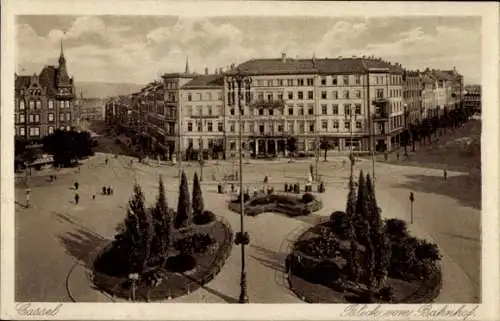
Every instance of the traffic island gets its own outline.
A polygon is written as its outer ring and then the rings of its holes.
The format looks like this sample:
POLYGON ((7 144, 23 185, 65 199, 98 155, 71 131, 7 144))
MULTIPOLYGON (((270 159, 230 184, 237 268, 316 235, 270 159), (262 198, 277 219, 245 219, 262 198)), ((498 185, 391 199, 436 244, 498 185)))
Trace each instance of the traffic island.
POLYGON ((119 226, 115 240, 96 256, 91 266, 93 271, 91 279, 96 288, 116 297, 138 301, 154 301, 175 298, 192 292, 209 282, 218 274, 229 256, 232 247, 233 233, 228 223, 210 211, 205 211, 198 176, 194 175, 192 203, 189 194, 189 189, 184 171, 181 178, 177 211, 168 207, 163 183, 160 176, 158 197, 155 205, 147 208, 144 195, 139 185, 134 185, 134 193, 130 200, 126 216, 123 223, 119 226))
POLYGON ((129 263, 116 241, 110 243, 95 259, 92 265, 92 281, 96 288, 114 297, 131 300, 134 296, 136 301, 155 301, 175 298, 191 293, 209 282, 218 274, 225 263, 231 251, 233 240, 233 233, 229 224, 221 219, 208 224, 193 226, 187 231, 176 231, 174 238, 174 247, 163 263, 145 268, 136 282, 129 278, 129 263))
MULTIPOLYGON (((301 196, 289 193, 284 194, 264 193, 258 193, 252 197, 251 197, 244 193, 244 202, 245 215, 252 216, 267 212, 275 212, 284 214, 291 217, 308 215, 318 211, 322 208, 322 202, 314 195, 310 193, 306 193, 301 196)), ((233 212, 240 213, 241 209, 240 197, 230 201, 228 206, 233 212)))
POLYGON ((407 229, 406 222, 398 219, 380 220, 381 209, 376 205, 374 190, 369 176, 365 179, 361 172, 357 196, 351 179, 349 190, 346 212, 339 211, 333 212, 328 221, 315 225, 300 235, 294 244, 286 262, 289 286, 294 293, 302 300, 311 303, 431 303, 439 295, 442 284, 441 268, 439 262, 441 258, 437 245, 410 235, 407 229))

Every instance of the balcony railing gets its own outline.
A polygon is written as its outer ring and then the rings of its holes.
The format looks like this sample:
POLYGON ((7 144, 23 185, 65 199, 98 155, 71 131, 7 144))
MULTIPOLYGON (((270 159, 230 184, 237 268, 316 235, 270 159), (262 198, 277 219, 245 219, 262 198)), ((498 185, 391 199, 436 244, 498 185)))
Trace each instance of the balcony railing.
POLYGON ((250 103, 250 107, 257 108, 284 108, 285 106, 285 101, 283 100, 274 100, 270 101, 262 100, 257 100, 250 103))

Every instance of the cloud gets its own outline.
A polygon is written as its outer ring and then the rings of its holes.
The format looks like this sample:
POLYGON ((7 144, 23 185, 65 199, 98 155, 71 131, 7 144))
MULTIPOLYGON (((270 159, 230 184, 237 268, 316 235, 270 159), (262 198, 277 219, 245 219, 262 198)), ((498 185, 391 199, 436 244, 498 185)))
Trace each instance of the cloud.
POLYGON ((146 83, 163 73, 184 71, 185 57, 189 56, 191 69, 201 73, 207 66, 210 71, 249 59, 278 57, 284 49, 290 57, 311 57, 314 51, 317 57, 327 57, 361 55, 374 55, 400 63, 409 68, 423 68, 433 62, 432 68, 449 68, 454 65, 467 76, 477 77, 480 72, 480 25, 474 28, 469 25, 460 26, 459 19, 449 23, 445 18, 433 21, 414 19, 333 19, 249 18, 237 20, 230 18, 201 18, 170 17, 150 23, 134 17, 115 19, 96 16, 74 17, 64 30, 55 22, 42 34, 31 25, 27 19, 17 25, 18 45, 18 70, 24 69, 28 73, 39 72, 43 65, 57 63, 60 41, 63 36, 69 71, 78 80, 146 83))

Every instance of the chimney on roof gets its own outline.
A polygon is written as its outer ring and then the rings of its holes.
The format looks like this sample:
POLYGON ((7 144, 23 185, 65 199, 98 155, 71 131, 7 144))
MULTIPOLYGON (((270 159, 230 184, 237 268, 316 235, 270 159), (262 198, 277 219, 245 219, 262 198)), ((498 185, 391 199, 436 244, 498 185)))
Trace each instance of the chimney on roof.
POLYGON ((284 64, 286 61, 286 53, 283 52, 281 55, 281 59, 284 64))
POLYGON ((205 68, 205 75, 208 75, 208 68, 205 68))

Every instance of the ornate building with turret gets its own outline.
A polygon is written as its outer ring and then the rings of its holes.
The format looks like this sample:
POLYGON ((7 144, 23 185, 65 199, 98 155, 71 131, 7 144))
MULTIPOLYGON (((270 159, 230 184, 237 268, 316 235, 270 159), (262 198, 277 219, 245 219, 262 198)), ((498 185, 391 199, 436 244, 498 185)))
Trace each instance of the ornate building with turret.
POLYGON ((74 80, 68 73, 62 42, 57 66, 51 65, 45 66, 39 74, 27 75, 21 75, 15 74, 15 100, 14 104, 15 116, 15 135, 17 139, 32 141, 36 141, 53 132, 57 129, 70 130, 74 125, 76 118, 74 113, 75 91, 74 80))

